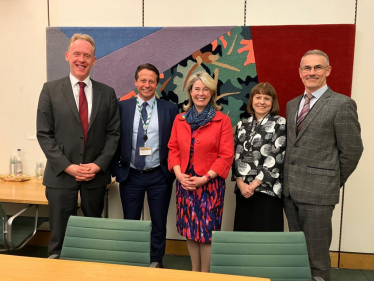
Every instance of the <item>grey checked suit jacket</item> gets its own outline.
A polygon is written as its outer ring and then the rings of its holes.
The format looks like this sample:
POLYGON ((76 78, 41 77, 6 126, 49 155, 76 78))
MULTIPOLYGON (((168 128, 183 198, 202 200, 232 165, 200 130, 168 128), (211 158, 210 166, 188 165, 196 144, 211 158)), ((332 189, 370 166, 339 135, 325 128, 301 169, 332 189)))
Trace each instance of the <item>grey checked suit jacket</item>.
POLYGON ((117 148, 120 132, 120 124, 118 104, 114 89, 104 84, 92 80, 93 97, 91 117, 87 135, 86 145, 84 145, 83 132, 77 106, 74 98, 69 76, 61 79, 45 83, 40 95, 37 113, 37 138, 41 147, 47 158, 47 163, 43 183, 46 187, 63 188, 70 188, 75 187, 78 183, 75 178, 63 171, 71 164, 90 163, 96 163, 102 170, 89 182, 80 182, 88 188, 94 188, 104 186, 111 182, 111 176, 109 165, 117 148))
POLYGON ((308 113, 300 132, 296 135, 296 117, 302 97, 301 95, 287 103, 287 146, 284 167, 284 180, 283 193, 287 198, 290 194, 295 202, 320 205, 336 205, 339 201, 339 191, 356 167, 363 152, 363 147, 358 119, 356 103, 351 98, 334 92, 329 87, 308 113))

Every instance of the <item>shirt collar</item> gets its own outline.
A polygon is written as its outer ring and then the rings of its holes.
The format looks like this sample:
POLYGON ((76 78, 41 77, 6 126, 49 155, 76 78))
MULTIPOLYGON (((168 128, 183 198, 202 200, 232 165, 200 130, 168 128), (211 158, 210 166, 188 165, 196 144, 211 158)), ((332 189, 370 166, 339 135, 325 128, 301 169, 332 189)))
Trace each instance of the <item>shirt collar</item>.
POLYGON ((83 82, 88 86, 90 86, 92 82, 91 81, 90 77, 88 76, 85 80, 81 81, 79 80, 74 76, 73 76, 70 72, 69 77, 73 88, 78 82, 83 82))
MULTIPOLYGON (((312 93, 311 93, 313 97, 314 97, 318 100, 322 95, 328 88, 327 83, 326 85, 316 91, 312 93)), ((304 95, 304 97, 307 93, 305 90, 304 95)))
MULTIPOLYGON (((152 106, 154 101, 155 101, 156 97, 155 94, 152 98, 147 101, 148 105, 152 106)), ((138 97, 137 95, 138 100, 140 107, 145 101, 138 95, 138 97)))

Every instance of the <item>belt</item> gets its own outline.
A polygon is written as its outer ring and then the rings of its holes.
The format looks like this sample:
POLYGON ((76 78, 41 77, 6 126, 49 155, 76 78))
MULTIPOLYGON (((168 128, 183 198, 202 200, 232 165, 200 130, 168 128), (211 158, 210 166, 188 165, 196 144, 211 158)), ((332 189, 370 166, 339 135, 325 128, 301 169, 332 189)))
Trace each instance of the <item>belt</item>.
POLYGON ((145 169, 139 170, 132 168, 131 169, 141 173, 144 174, 149 174, 157 170, 161 169, 161 166, 157 166, 157 167, 145 169))

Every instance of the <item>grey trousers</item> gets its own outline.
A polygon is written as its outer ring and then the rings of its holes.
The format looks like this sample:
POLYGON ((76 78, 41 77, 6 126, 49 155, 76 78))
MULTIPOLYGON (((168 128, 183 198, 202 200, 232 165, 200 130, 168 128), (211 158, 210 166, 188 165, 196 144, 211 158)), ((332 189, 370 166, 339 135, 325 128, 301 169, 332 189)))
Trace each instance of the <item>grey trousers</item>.
POLYGON ((305 235, 310 263, 311 271, 313 277, 321 277, 326 281, 331 281, 331 262, 329 252, 329 250, 332 238, 332 216, 335 205, 319 205, 307 204, 296 202, 290 197, 284 196, 284 208, 287 218, 290 231, 303 231, 305 235))

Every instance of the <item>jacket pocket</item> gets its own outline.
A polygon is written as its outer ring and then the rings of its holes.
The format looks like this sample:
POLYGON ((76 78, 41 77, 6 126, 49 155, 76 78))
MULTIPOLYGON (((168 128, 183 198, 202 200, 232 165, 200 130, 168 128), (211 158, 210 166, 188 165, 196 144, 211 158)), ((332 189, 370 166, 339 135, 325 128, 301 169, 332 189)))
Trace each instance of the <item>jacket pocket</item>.
POLYGON ((310 166, 307 166, 307 172, 311 174, 326 176, 334 177, 336 174, 335 170, 334 169, 322 168, 310 166))

